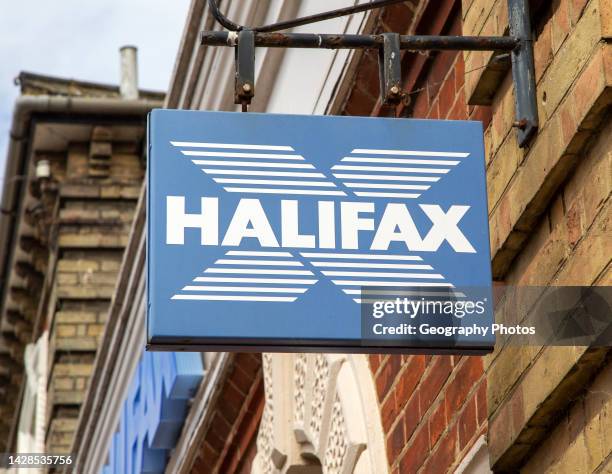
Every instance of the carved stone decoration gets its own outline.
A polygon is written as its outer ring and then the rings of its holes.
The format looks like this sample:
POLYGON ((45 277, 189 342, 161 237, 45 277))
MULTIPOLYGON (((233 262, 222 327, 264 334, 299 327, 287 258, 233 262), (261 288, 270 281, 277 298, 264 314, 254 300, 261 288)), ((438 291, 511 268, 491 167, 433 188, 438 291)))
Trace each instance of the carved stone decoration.
MULTIPOLYGON (((272 453, 274 441, 273 436, 273 394, 272 390, 266 390, 264 397, 264 407, 256 444, 257 444, 258 455, 259 459, 256 463, 260 469, 258 472, 262 474, 272 474, 276 471, 272 462, 272 453)), ((264 352, 262 359, 264 386, 271 386, 272 382, 272 355, 264 352)))
POLYGON ((305 406, 304 387, 306 382, 307 366, 307 354, 297 354, 295 357, 295 362, 294 379, 295 383, 294 388, 294 396, 295 418, 296 425, 302 426, 304 421, 305 411, 305 406))
POLYGON ((252 467, 252 474, 315 474, 384 473, 388 471, 383 435, 374 384, 366 357, 361 355, 302 354, 262 354, 265 391, 265 403, 257 440, 258 452, 252 467))
POLYGON ((343 463, 346 457, 348 445, 344 415, 342 409, 341 403, 337 395, 336 396, 333 405, 328 440, 322 462, 325 473, 338 473, 342 472, 343 463))

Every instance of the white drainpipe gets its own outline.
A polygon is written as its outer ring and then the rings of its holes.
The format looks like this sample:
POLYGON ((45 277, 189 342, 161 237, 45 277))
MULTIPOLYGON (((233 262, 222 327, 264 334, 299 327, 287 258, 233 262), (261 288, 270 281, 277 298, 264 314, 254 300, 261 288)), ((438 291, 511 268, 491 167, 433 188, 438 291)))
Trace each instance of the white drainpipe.
POLYGON ((132 100, 138 99, 139 94, 138 85, 137 48, 134 46, 124 46, 120 48, 120 69, 121 73, 120 82, 120 94, 123 99, 132 100))

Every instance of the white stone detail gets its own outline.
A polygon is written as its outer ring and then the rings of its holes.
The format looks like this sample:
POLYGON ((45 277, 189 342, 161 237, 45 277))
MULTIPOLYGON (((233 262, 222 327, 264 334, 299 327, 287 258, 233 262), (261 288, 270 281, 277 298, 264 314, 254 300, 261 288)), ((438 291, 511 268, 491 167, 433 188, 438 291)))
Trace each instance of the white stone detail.
MULTIPOLYGON (((258 452, 254 465, 258 465, 258 473, 265 474, 272 474, 276 472, 272 460, 272 454, 274 442, 273 435, 273 421, 274 403, 272 390, 266 390, 264 397, 264 407, 256 444, 258 452)), ((262 359, 264 386, 269 387, 272 385, 272 358, 271 354, 263 353, 262 359)))
POLYGON ((295 381, 294 390, 294 396, 295 418, 296 427, 303 425, 305 410, 305 389, 307 365, 307 359, 306 354, 297 354, 295 358, 294 381, 295 381))
POLYGON ((298 354, 263 354, 263 365, 265 392, 265 403, 257 441, 258 453, 253 464, 252 474, 282 474, 295 471, 311 474, 388 473, 388 467, 374 384, 366 357, 361 355, 298 354))
POLYGON ((323 460, 324 472, 331 474, 338 474, 342 472, 343 463, 346 457, 347 449, 347 442, 346 427, 340 399, 336 396, 333 404, 330 430, 323 460))

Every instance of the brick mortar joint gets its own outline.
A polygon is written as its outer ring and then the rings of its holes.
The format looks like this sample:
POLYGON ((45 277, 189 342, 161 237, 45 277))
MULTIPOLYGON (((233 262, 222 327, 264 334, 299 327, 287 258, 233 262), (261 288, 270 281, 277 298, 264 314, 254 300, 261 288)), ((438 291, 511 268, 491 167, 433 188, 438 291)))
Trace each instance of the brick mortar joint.
MULTIPOLYGON (((487 21, 496 7, 496 4, 504 0, 497 0, 486 4, 489 5, 489 9, 484 11, 478 15, 477 19, 483 18, 482 22, 474 22, 474 26, 476 26, 476 23, 481 23, 477 30, 466 33, 472 35, 479 35, 485 27, 487 21)), ((462 17, 462 24, 463 24, 469 13, 477 2, 476 0, 471 2, 471 3, 468 9, 462 17)))
MULTIPOLYGON (((447 389, 456 379, 452 375, 457 372, 467 363, 467 359, 462 358, 459 364, 455 365, 446 379, 440 390, 430 405, 425 412, 421 414, 420 418, 421 422, 417 425, 421 429, 416 429, 412 432, 410 437, 406 441, 404 447, 398 455, 398 458, 403 457, 408 449, 413 444, 417 434, 420 430, 425 429, 428 431, 428 439, 429 437, 429 420, 433 411, 437 408, 440 403, 445 403, 445 397, 447 389), (427 423, 423 423, 426 419, 427 423)), ((450 433, 452 428, 465 408, 465 402, 462 406, 462 410, 452 417, 453 422, 449 421, 445 424, 445 428, 434 445, 430 447, 430 453, 434 451, 439 444, 445 433, 450 433)), ((475 394, 483 380, 486 380, 486 375, 484 371, 476 382, 466 395, 466 401, 475 394)), ((425 377, 424 373, 406 404, 401 413, 405 413, 407 407, 414 395, 421 388, 421 383, 425 377)), ((396 426, 398 422, 401 418, 398 413, 396 417, 396 422, 391 426, 396 426)))
POLYGON ((380 375, 383 369, 383 366, 386 365, 390 357, 390 355, 381 355, 383 354, 380 355, 382 358, 378 366, 374 375, 376 379, 379 375, 380 375))
MULTIPOLYGON (((584 233, 576 243, 573 248, 574 253, 590 232, 590 231, 604 213, 606 206, 611 202, 612 192, 602 203, 599 210, 588 227, 585 229, 584 233)), ((539 358, 546 346, 542 346, 516 382, 511 386, 506 397, 500 400, 499 406, 501 406, 506 400, 508 396, 519 383, 519 378, 522 382, 523 375, 527 373, 532 364, 539 358)), ((489 369, 484 369, 487 373, 493 365, 498 359, 504 350, 509 346, 509 342, 512 338, 512 335, 504 340, 503 345, 489 364, 489 369)), ((558 269, 545 284, 549 284, 564 270, 570 259, 569 257, 564 259, 558 269)), ((590 284, 595 284, 596 281, 605 274, 605 270, 612 263, 612 257, 606 266, 602 270, 593 280, 590 284)), ((489 417, 489 419, 494 419, 496 415, 492 413, 489 417)))
MULTIPOLYGON (((509 403, 516 392, 516 389, 520 387, 523 382, 528 375, 530 371, 535 365, 544 355, 545 350, 551 346, 542 346, 529 362, 523 371, 510 387, 508 389, 505 395, 498 403, 497 407, 494 412, 490 413, 488 416, 489 423, 495 421, 502 413, 505 406, 509 403)), ((580 356, 575 365, 572 366, 559 382, 561 383, 567 379, 567 375, 571 376, 573 367, 579 364, 579 361, 592 349, 599 349, 597 348, 589 348, 580 356)), ((541 402, 542 405, 548 400, 558 387, 557 385, 541 402)), ((524 420, 523 430, 528 427, 530 419, 538 413, 537 409, 528 420, 524 420)), ((499 354, 501 354, 503 348, 501 349, 499 354)), ((485 373, 489 373, 488 369, 485 373)))
MULTIPOLYGON (((528 418, 524 420, 524 423, 514 438, 511 439, 510 443, 505 445, 505 449, 500 453, 495 461, 496 465, 502 460, 506 465, 508 462, 508 453, 513 446, 527 446, 529 450, 519 460, 514 462, 513 467, 522 467, 539 445, 544 438, 536 435, 536 439, 521 443, 518 440, 522 435, 530 430, 544 427, 549 431, 553 430, 563 419, 562 413, 571 408, 589 392, 588 389, 580 388, 575 392, 573 397, 569 398, 562 410, 557 410, 557 419, 552 415, 552 421, 545 425, 532 423, 531 422, 538 414, 537 410, 528 418)), ((588 377, 590 382, 600 373, 602 369, 608 365, 612 354, 612 349, 607 348, 599 367, 588 377)), ((583 358, 601 351, 604 347, 594 347, 586 350, 576 364, 579 365, 583 362, 583 358)), ((567 376, 562 379, 556 389, 569 379, 571 384, 573 378, 578 376, 575 371, 570 370, 567 376)), ((554 391, 544 398, 538 406, 538 409, 552 399, 554 391)), ((585 424, 582 429, 587 429, 585 424)))
MULTIPOLYGON (((576 243, 572 249, 572 253, 576 252, 579 246, 590 233, 593 228, 603 216, 607 215, 606 211, 608 206, 612 201, 611 197, 612 193, 610 193, 602 203, 597 213, 593 216, 593 220, 585 230, 582 236, 576 243)), ((556 272, 552 274, 550 278, 546 283, 547 284, 553 283, 556 278, 560 275, 569 263, 571 259, 571 255, 569 255, 563 259, 556 272)), ((563 225, 563 222, 559 223, 553 229, 553 233, 557 228, 557 226, 563 225)), ((595 279, 588 284, 592 285, 595 279)), ((552 236, 552 231, 548 236, 552 236)))
MULTIPOLYGON (((470 439, 466 443, 463 450, 459 449, 459 444, 455 445, 454 459, 448 469, 452 472, 454 467, 458 465, 463 459, 474 443, 480 436, 487 432, 488 425, 486 421, 482 426, 475 426, 477 428, 470 439)), ((448 427, 456 425, 458 430, 458 424, 459 418, 465 409, 467 404, 462 405, 462 410, 453 418, 455 422, 446 423, 445 428, 440 434, 434 446, 430 446, 430 453, 435 452, 446 440, 444 435, 451 435, 452 430, 448 427)), ((466 401, 471 400, 471 396, 475 396, 476 389, 470 391, 466 396, 466 401)), ((479 387, 483 380, 487 380, 484 374, 475 385, 475 387, 479 387)), ((424 467, 425 461, 419 470, 419 473, 424 467)), ((457 437, 459 437, 459 433, 457 430, 457 437)))
MULTIPOLYGON (((557 115, 558 110, 565 104, 565 101, 573 90, 577 80, 590 64, 591 63, 588 59, 583 66, 576 72, 567 88, 559 100, 559 102, 551 112, 548 118, 545 122, 541 122, 536 136, 536 140, 549 125, 553 121, 553 117, 557 115)), ((493 153, 487 169, 497 156, 508 136, 514 127, 510 126, 504 132, 503 138, 493 153)), ((607 42, 605 38, 601 38, 598 42, 595 42, 592 48, 588 53, 588 58, 590 59, 594 56, 594 52, 600 47, 607 42)), ((541 86, 544 81, 546 74, 543 73, 536 85, 536 91, 540 85, 541 86)), ((534 148, 535 141, 530 145, 528 154, 523 158, 523 162, 529 158, 530 151, 534 148)), ((557 56, 561 56, 558 51, 551 59, 548 64, 547 70, 557 56)))
MULTIPOLYGON (((601 38, 594 43, 592 47, 587 53, 587 59, 584 63, 581 68, 577 70, 573 76, 571 81, 560 98, 558 103, 550 113, 549 118, 539 130, 543 129, 547 124, 551 122, 552 116, 556 114, 563 104, 570 93, 575 87, 577 81, 585 70, 587 69, 596 53, 596 51, 606 44, 605 38, 601 38)), ((559 49, 550 62, 550 66, 558 56, 562 62, 564 54, 559 49)), ((544 73, 536 85, 536 92, 539 86, 542 86, 546 78, 544 73)))
MULTIPOLYGON (((487 432, 487 425, 485 422, 482 426, 478 427, 470 439, 466 443, 463 450, 459 449, 459 444, 456 442, 452 461, 448 468, 448 472, 452 472, 454 467, 456 467, 462 460, 474 443, 479 437, 487 432)), ((447 423, 444 430, 440 433, 436 442, 434 445, 429 447, 429 451, 423 462, 418 469, 418 473, 424 472, 427 462, 442 444, 447 441, 447 435, 452 436, 452 432, 457 426, 457 441, 459 436, 458 427, 457 423, 447 423), (452 429, 448 428, 452 425, 452 429)), ((465 403, 463 408, 456 417, 458 423, 458 418, 465 408, 465 403)), ((475 393, 471 391, 466 398, 466 400, 470 399, 470 395, 475 393)), ((476 386, 478 386, 483 382, 481 378, 476 386)), ((428 424, 426 428, 430 428, 428 424)))
MULTIPOLYGON (((256 376, 247 394, 246 394, 240 410, 236 418, 233 423, 230 423, 231 428, 226 441, 222 450, 219 454, 219 456, 214 468, 214 472, 219 472, 220 467, 219 463, 223 461, 238 432, 239 426, 248 411, 250 404, 254 397, 260 383, 263 383, 263 373, 261 367, 260 367, 256 376)), ((228 379, 228 383, 232 383, 230 379, 228 379)))
MULTIPOLYGON (((390 396, 400 382, 401 376, 407 371, 408 361, 401 363, 399 371, 395 375, 393 380, 382 400, 378 401, 381 407, 386 403, 390 396)), ((416 390, 421 380, 425 375, 427 368, 430 364, 427 364, 425 371, 421 375, 420 379, 415 386, 415 390, 416 390)), ((386 356, 389 358, 392 357, 401 357, 401 355, 392 355, 394 354, 386 356)), ((412 360, 412 357, 408 360, 412 360)))
MULTIPOLYGON (((528 160, 533 159, 533 155, 532 151, 535 147, 537 140, 541 138, 542 134, 552 126, 551 123, 556 122, 557 119, 560 119, 559 111, 565 102, 569 95, 571 90, 573 90, 577 79, 580 75, 591 62, 587 62, 576 76, 555 108, 550 116, 539 129, 532 144, 529 146, 529 150, 513 174, 500 197, 490 210, 489 214, 490 218, 496 212, 511 186, 517 180, 521 170, 524 168, 528 160)), ((566 156, 578 156, 574 153, 565 153, 563 149, 559 158, 566 156)), ((504 139, 500 144, 495 153, 496 156, 505 141, 504 139)), ((593 134, 597 133, 593 130, 593 134)))
MULTIPOLYGON (((511 132, 515 129, 511 126, 506 129, 500 142, 497 147, 491 155, 489 162, 486 167, 487 173, 491 167, 496 160, 501 157, 501 151, 504 145, 510 140, 512 140, 512 136, 511 132)), ((488 128, 493 126, 491 123, 488 128)), ((513 105, 514 108, 514 102, 513 105)))
MULTIPOLYGON (((593 217, 592 221, 585 229, 583 233, 580 237, 575 243, 571 250, 575 251, 579 247, 588 235, 599 220, 604 211, 612 202, 612 192, 610 192, 605 199, 601 203, 597 212, 593 217)), ((568 262, 569 258, 564 260, 562 264, 556 272, 552 276, 550 281, 552 282, 561 272, 564 268, 568 262)), ((553 228, 553 231, 560 225, 564 224, 564 221, 562 221, 553 228)))
POLYGON ((607 272, 612 268, 612 259, 610 259, 607 264, 601 271, 597 276, 594 282, 594 285, 597 286, 604 277, 607 272))

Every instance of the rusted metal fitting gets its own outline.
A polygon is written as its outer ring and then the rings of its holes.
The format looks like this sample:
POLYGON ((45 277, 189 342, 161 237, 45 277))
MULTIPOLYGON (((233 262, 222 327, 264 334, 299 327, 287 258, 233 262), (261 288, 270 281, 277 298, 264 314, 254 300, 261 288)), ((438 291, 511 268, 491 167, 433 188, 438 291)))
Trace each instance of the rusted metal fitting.
POLYGON ((243 112, 251 102, 255 92, 255 55, 254 32, 250 30, 243 30, 237 33, 238 41, 235 50, 236 73, 235 80, 235 87, 234 102, 242 105, 243 112))
POLYGON ((512 126, 514 127, 522 130, 526 128, 528 122, 527 119, 523 118, 523 119, 516 121, 513 122, 512 126))
POLYGON ((400 41, 400 35, 395 33, 383 33, 383 44, 379 51, 379 73, 381 102, 386 105, 398 104, 401 100, 401 64, 400 41))

